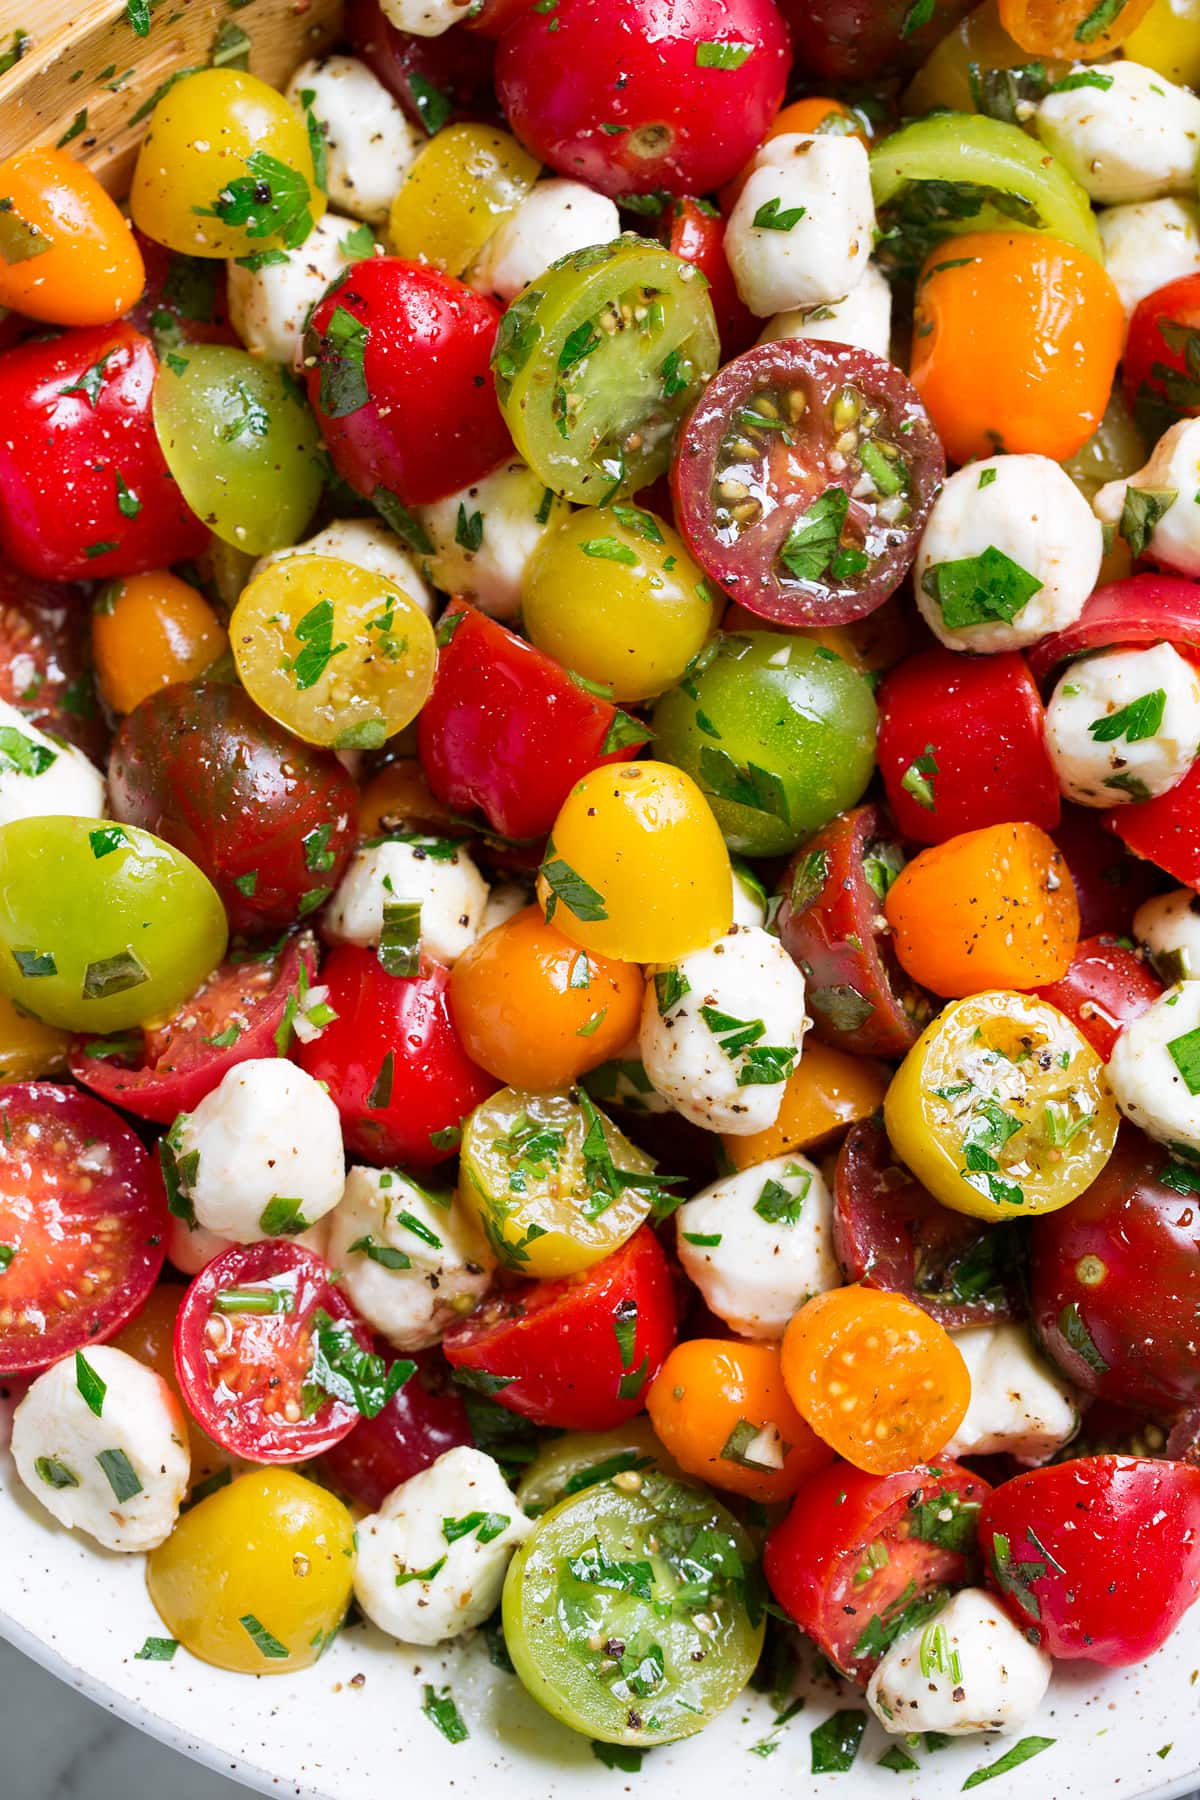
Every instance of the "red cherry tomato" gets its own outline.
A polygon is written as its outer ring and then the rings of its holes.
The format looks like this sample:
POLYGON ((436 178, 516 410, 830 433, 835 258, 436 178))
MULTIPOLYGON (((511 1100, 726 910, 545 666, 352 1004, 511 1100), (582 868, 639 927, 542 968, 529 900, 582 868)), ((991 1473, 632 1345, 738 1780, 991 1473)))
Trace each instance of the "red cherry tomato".
POLYGON ((218 888, 235 932, 282 927, 315 910, 335 888, 356 840, 357 789, 333 754, 301 742, 259 710, 240 687, 230 683, 181 684, 150 695, 124 719, 114 740, 109 775, 113 817, 154 832, 184 851, 218 888))
POLYGON ((673 254, 699 268, 708 282, 708 294, 716 316, 724 360, 735 356, 750 346, 759 335, 762 325, 741 300, 724 251, 725 224, 719 213, 707 203, 693 198, 675 200, 660 223, 660 234, 673 254))
POLYGON ((456 1152, 462 1119, 501 1085, 468 1058, 455 1030, 447 998, 449 970, 441 964, 426 961, 414 978, 387 975, 374 951, 344 944, 331 951, 320 972, 338 1018, 311 1043, 297 1047, 297 1060, 312 1077, 325 1082, 340 1113, 346 1150, 376 1164, 401 1163, 420 1169, 432 1167, 456 1152))
POLYGON ((921 844, 936 844, 965 831, 1008 822, 1029 822, 1049 831, 1060 822, 1060 788, 1046 749, 1043 706, 1025 662, 1017 653, 972 658, 938 647, 910 657, 888 673, 879 691, 878 761, 890 807, 901 833, 921 844))
POLYGON ((534 154, 560 172, 614 196, 649 193, 704 194, 730 180, 755 149, 782 101, 790 60, 787 32, 773 0, 675 0, 666 8, 657 0, 558 0, 550 7, 529 6, 499 41, 496 67, 496 89, 512 129, 534 154))
POLYGON ((619 1250, 580 1274, 557 1280, 518 1283, 486 1300, 478 1311, 446 1333, 442 1347, 452 1367, 488 1377, 485 1388, 503 1406, 541 1425, 576 1430, 603 1430, 620 1424, 643 1409, 645 1392, 676 1340, 676 1304, 670 1268, 652 1229, 643 1225, 619 1250), (633 1326, 633 1344, 624 1348, 616 1327, 633 1326))
POLYGON ((110 736, 97 701, 91 665, 89 621, 79 590, 36 580, 0 563, 0 696, 26 715, 34 725, 67 739, 97 761, 102 758, 110 736))
POLYGON ((1107 935, 1081 939, 1068 971, 1059 981, 1034 991, 1069 1017, 1106 1062, 1124 1026, 1143 1014, 1165 989, 1141 953, 1107 935))
MULTIPOLYGON (((443 1357, 436 1350, 415 1353, 416 1372, 373 1419, 367 1417, 325 1454, 323 1466, 331 1486, 351 1501, 373 1512, 398 1485, 425 1469, 449 1449, 473 1443, 467 1412, 460 1395, 449 1386, 449 1375, 443 1357)), ((376 1350, 386 1356, 387 1346, 378 1341, 376 1350)))
POLYGON ((0 355, 0 549, 4 556, 25 572, 51 580, 97 579, 143 572, 196 556, 208 545, 208 528, 188 509, 164 461, 154 429, 150 404, 158 365, 150 341, 122 321, 113 325, 69 330, 56 337, 26 342, 0 355))
POLYGON ((971 6, 974 0, 934 0, 934 4, 915 13, 909 0, 780 0, 781 9, 792 36, 797 66, 807 77, 842 82, 864 82, 917 67, 971 6))
POLYGON ((1048 682, 1062 662, 1092 650, 1166 642, 1172 643, 1181 654, 1200 661, 1200 584, 1177 576, 1142 573, 1100 587, 1091 595, 1078 619, 1070 627, 1041 639, 1028 652, 1030 667, 1039 684, 1048 682))
POLYGON ((836 1666, 864 1682, 887 1646, 907 1628, 915 1607, 925 1596, 966 1583, 980 1505, 990 1492, 988 1483, 947 1458, 936 1465, 883 1476, 872 1475, 839 1461, 809 1477, 796 1494, 786 1518, 769 1533, 764 1550, 764 1574, 775 1598, 836 1666))
POLYGON ((1130 323, 1122 370, 1126 399, 1130 408, 1146 412, 1157 428, 1156 435, 1176 418, 1200 415, 1200 273, 1180 277, 1145 296, 1135 308, 1130 323))
POLYGON ((1152 799, 1109 810, 1102 815, 1103 828, 1114 834, 1135 855, 1158 865, 1178 882, 1191 887, 1200 886, 1200 760, 1196 760, 1182 781, 1167 792, 1152 799))
POLYGON ((452 30, 437 37, 422 37, 398 29, 384 16, 378 0, 349 0, 345 10, 343 32, 352 53, 366 63, 397 100, 411 120, 430 133, 463 117, 479 118, 494 112, 493 45, 477 32, 452 30))
POLYGON ((1072 877, 1080 909, 1081 937, 1103 934, 1120 935, 1128 931, 1137 908, 1160 888, 1161 881, 1153 865, 1130 856, 1102 826, 1097 811, 1064 803, 1061 823, 1052 833, 1072 877))
POLYGON ((146 284, 141 298, 128 314, 129 323, 153 340, 159 358, 186 343, 240 344, 228 315, 226 264, 215 259, 179 255, 134 228, 133 234, 145 268, 146 284))
POLYGON ((550 657, 462 601, 454 601, 443 619, 435 685, 418 721, 418 754, 432 793, 447 806, 463 811, 479 806, 496 832, 520 840, 545 837, 574 782, 601 762, 629 760, 650 734, 629 737, 636 722, 607 702, 576 685, 550 657), (618 746, 605 754, 605 745, 615 736, 618 746))
POLYGON ((834 1047, 867 1055, 904 1056, 934 1014, 931 996, 911 982, 896 959, 881 909, 888 887, 905 860, 883 809, 869 804, 840 815, 799 849, 785 873, 777 922, 781 942, 808 979, 807 1004, 817 1037, 834 1047))
POLYGON ((309 933, 291 938, 279 951, 224 962, 168 1021, 125 1038, 77 1038, 69 1059, 73 1078, 111 1102, 145 1119, 169 1124, 179 1112, 191 1110, 218 1085, 228 1069, 243 1061, 285 1054, 292 1034, 284 1022, 290 999, 294 1013, 304 968, 306 984, 316 979, 315 943, 309 933))
POLYGON ((786 339, 758 345, 724 367, 706 388, 679 432, 671 475, 677 525, 698 562, 743 608, 787 626, 834 625, 862 618, 880 607, 906 574, 945 468, 941 445, 914 387, 899 369, 869 351, 807 339, 786 339), (866 409, 876 416, 869 432, 858 423, 866 409), (903 509, 893 518, 893 505, 904 494, 903 509), (739 498, 723 491, 732 482, 739 498))
POLYGON ((110 1338, 140 1308, 162 1268, 167 1220, 165 1198, 157 1166, 125 1122, 101 1102, 70 1088, 42 1082, 0 1087, 0 1239, 7 1257, 0 1278, 0 1375, 36 1372, 85 1345, 110 1338))
POLYGON ((404 507, 432 503, 485 476, 511 453, 511 441, 496 401, 489 361, 501 313, 495 303, 441 272, 392 256, 362 261, 328 291, 314 310, 305 341, 308 395, 336 470, 361 495, 390 497, 404 507), (351 406, 329 373, 345 366, 344 336, 327 334, 335 313, 345 313, 366 329, 360 352, 366 399, 351 406))
POLYGON ((980 1517, 979 1536, 990 1580, 1021 1630, 1053 1656, 1122 1666, 1143 1660, 1164 1642, 1200 1590, 1200 1470, 1185 1464, 1112 1456, 1074 1459, 1019 1475, 991 1492, 980 1517))

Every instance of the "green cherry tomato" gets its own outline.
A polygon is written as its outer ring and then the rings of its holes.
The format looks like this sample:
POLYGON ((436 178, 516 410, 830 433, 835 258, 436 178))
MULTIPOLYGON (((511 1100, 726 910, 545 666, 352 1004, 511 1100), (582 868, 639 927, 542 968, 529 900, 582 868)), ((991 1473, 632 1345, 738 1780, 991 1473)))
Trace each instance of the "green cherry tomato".
POLYGON ((700 1488, 649 1471, 619 1474, 559 1503, 539 1521, 510 1564, 502 1597, 505 1640, 518 1675, 530 1694, 548 1711, 577 1730, 602 1741, 640 1745, 670 1742, 696 1733, 740 1693, 753 1672, 764 1637, 762 1609, 753 1605, 755 1551, 748 1535, 725 1507, 700 1488))
POLYGON ((313 417, 279 367, 261 362, 243 350, 223 345, 190 345, 165 359, 156 381, 153 405, 155 427, 163 455, 189 506, 225 543, 256 556, 294 543, 301 537, 321 494, 322 476, 317 459, 319 436, 313 417))
POLYGON ((618 1426, 597 1432, 567 1432, 544 1443, 520 1480, 515 1493, 522 1508, 529 1516, 539 1516, 559 1502, 622 1473, 626 1477, 653 1469, 674 1476, 681 1473, 656 1436, 647 1416, 643 1413, 618 1426))
POLYGON ((0 827, 0 991, 45 1022, 71 1030, 105 1033, 131 1028, 171 1013, 200 986, 222 959, 227 941, 227 918, 217 893, 199 869, 181 852, 146 831, 116 823, 62 816, 22 819, 0 827))
POLYGON ((498 398, 518 451, 550 489, 579 504, 603 504, 648 484, 667 469, 674 429, 718 366, 720 341, 705 279, 697 268, 644 239, 625 237, 611 244, 588 247, 557 261, 509 307, 502 320, 492 360, 498 398))
POLYGON ((753 857, 786 853, 859 800, 875 765, 876 706, 869 683, 834 651, 798 636, 757 632, 719 635, 706 646, 679 686, 661 697, 653 713, 657 755, 689 772, 704 791, 730 848, 753 857))

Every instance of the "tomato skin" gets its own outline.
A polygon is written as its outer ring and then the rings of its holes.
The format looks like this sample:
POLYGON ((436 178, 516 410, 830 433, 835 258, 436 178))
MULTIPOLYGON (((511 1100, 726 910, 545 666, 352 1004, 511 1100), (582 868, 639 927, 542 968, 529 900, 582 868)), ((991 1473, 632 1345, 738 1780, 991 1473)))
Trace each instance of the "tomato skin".
POLYGON ((1080 1458, 1022 1474, 991 1492, 980 1515, 980 1546, 986 1558, 988 1578, 1018 1626, 1052 1656, 1120 1667, 1143 1660, 1164 1642, 1200 1591, 1200 1470, 1188 1464, 1114 1456, 1080 1458))
POLYGON ((1143 1014, 1165 990, 1143 955, 1127 948, 1108 935, 1081 939, 1068 971, 1058 981, 1035 991, 1069 1018, 1106 1062, 1124 1025, 1143 1014))
POLYGON ((461 1120, 501 1085, 468 1059, 455 1030, 448 1003, 449 970, 440 964, 425 961, 414 978, 394 977, 384 971, 374 951, 343 944, 328 954, 320 973, 338 1017, 317 1039, 298 1047, 297 1061, 314 1078, 325 1082, 340 1113, 346 1150, 376 1164, 400 1163, 415 1169, 431 1168, 455 1153, 461 1120))
POLYGON ((759 335, 761 324, 741 300, 724 251, 725 226, 723 220, 693 198, 684 197, 675 201, 660 226, 660 235, 666 234, 667 246, 673 254, 700 269, 709 284, 709 296, 718 323, 723 361, 735 356, 749 347, 759 335))
POLYGON ((176 685, 151 695, 126 716, 114 741, 109 776, 114 818, 150 829, 186 853, 217 886, 234 931, 276 928, 291 924, 303 907, 310 912, 341 877, 356 839, 356 788, 332 753, 303 744, 264 715, 238 685, 214 682, 176 685))
POLYGON ((1160 878, 1152 863, 1131 856, 1102 824, 1094 810, 1064 803, 1061 823, 1053 833, 1073 881, 1079 905, 1081 939, 1102 934, 1122 935, 1128 932, 1136 909, 1161 886, 1160 878))
POLYGON ((676 1340, 676 1299, 669 1264, 652 1230, 643 1225, 620 1249, 580 1274, 550 1281, 517 1283, 483 1303, 482 1308, 446 1333, 442 1348, 452 1367, 508 1378, 494 1396, 498 1403, 540 1425, 582 1430, 604 1430, 617 1425, 644 1409, 646 1390, 676 1340), (614 1328, 621 1316, 617 1308, 636 1306, 635 1340, 625 1366, 614 1328), (623 1378, 643 1369, 643 1380, 625 1380, 626 1396, 618 1394, 623 1378))
POLYGON ((0 551, 22 571, 51 580, 99 579, 142 572, 199 555, 208 542, 208 528, 188 509, 167 469, 154 429, 150 405, 158 365, 150 341, 121 321, 114 325, 72 329, 55 339, 26 342, 0 355, 0 410, 7 424, 0 445, 0 551), (65 393, 104 358, 104 375, 94 406, 85 393, 65 393), (118 474, 140 503, 136 517, 128 518, 119 509, 118 474))
POLYGON ((1134 855, 1156 864, 1183 885, 1200 886, 1200 763, 1198 759, 1181 782, 1167 792, 1150 800, 1111 809, 1102 815, 1103 828, 1118 838, 1134 855))
POLYGON ((798 67, 809 77, 823 77, 836 82, 861 82, 917 66, 969 8, 970 0, 936 0, 927 21, 914 31, 907 23, 912 9, 902 0, 781 0, 781 9, 790 31, 798 67))
POLYGON ((1188 274, 1166 284, 1141 299, 1132 314, 1121 373, 1128 407, 1147 403, 1164 412, 1164 421, 1200 414, 1200 390, 1185 358, 1189 339, 1173 347, 1163 334, 1163 326, 1178 326, 1184 333, 1200 331, 1200 275, 1188 274))
POLYGON ((370 497, 381 487, 407 507, 434 502, 485 476, 512 452, 511 440, 496 402, 490 359, 501 309, 451 276, 392 256, 358 263, 315 307, 305 341, 308 396, 336 470, 358 493, 370 497), (362 370, 369 399, 353 411, 336 418, 322 405, 322 360, 331 354, 322 346, 331 317, 342 309, 367 328, 362 370))
POLYGON ((1033 675, 1040 684, 1048 684, 1064 661, 1087 652, 1121 646, 1147 645, 1165 640, 1190 659, 1200 659, 1200 584, 1180 577, 1154 573, 1139 573, 1097 588, 1072 626, 1043 638, 1029 649, 1028 658, 1033 675))
POLYGON ((10 215, 41 235, 39 255, 5 257, 0 268, 0 304, 33 318, 61 326, 107 325, 127 311, 142 289, 143 263, 126 218, 89 168, 59 148, 29 147, 0 162, 0 182, 10 215))
POLYGON ((67 739, 97 761, 102 760, 110 733, 97 703, 89 653, 88 621, 78 590, 40 581, 0 563, 0 697, 25 713, 32 723, 67 739))
MULTIPOLYGON (((374 1419, 363 1418, 352 1431, 324 1454, 324 1471, 334 1489, 367 1510, 377 1510, 389 1493, 452 1448, 472 1443, 467 1411, 459 1395, 449 1386, 444 1360, 436 1350, 417 1352, 411 1359, 417 1363, 417 1371, 374 1419)), ((390 1354, 382 1340, 376 1344, 377 1353, 390 1354)))
POLYGON ((345 9, 343 30, 352 53, 363 60, 399 103, 413 123, 430 130, 414 92, 413 77, 426 82, 452 103, 446 123, 489 115, 495 108, 493 77, 494 48, 479 32, 452 30, 436 38, 422 37, 400 30, 385 17, 378 0, 350 0, 345 9))
POLYGON ((879 692, 878 758, 889 805, 901 833, 921 844, 939 843, 961 832, 1019 819, 1051 831, 1061 819, 1060 788, 1045 745, 1044 709, 1023 658, 1014 653, 972 658, 939 647, 910 657, 888 673, 879 692), (903 783, 907 771, 932 748, 938 772, 927 785, 933 806, 924 805, 903 783))

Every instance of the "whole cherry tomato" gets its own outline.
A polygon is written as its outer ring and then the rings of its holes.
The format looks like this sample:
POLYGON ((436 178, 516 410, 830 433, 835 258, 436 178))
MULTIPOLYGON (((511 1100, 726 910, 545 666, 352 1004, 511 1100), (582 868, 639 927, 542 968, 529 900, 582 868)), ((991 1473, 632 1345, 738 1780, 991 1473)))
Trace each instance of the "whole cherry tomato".
POLYGON ((34 725, 69 740, 97 761, 102 757, 110 733, 100 714, 90 662, 88 623, 79 591, 57 583, 42 582, 0 562, 0 697, 26 715, 34 725))
POLYGON ((674 200, 660 222, 659 232, 673 254, 700 269, 708 283, 708 293, 717 321, 724 359, 735 356, 750 346, 759 335, 761 324, 741 300, 724 251, 725 225, 720 215, 708 202, 690 198, 674 200))
MULTIPOLYGON (((358 1505, 374 1512, 394 1489, 427 1467, 448 1450, 472 1442, 467 1412, 460 1395, 449 1386, 449 1374, 442 1354, 435 1350, 415 1353, 416 1372, 392 1397, 375 1418, 363 1418, 355 1428, 324 1454, 324 1470, 332 1487, 358 1505)), ((388 1355, 386 1345, 377 1342, 376 1354, 388 1355)))
POLYGON ((1122 646, 1142 646, 1164 641, 1172 644, 1181 654, 1200 661, 1200 584, 1179 577, 1154 573, 1140 573, 1095 589, 1075 623, 1042 639, 1028 651, 1031 670, 1039 683, 1048 683, 1065 661, 1090 651, 1122 646))
POLYGON ((1123 359, 1122 376, 1126 399, 1131 409, 1135 407, 1162 430, 1177 418, 1200 414, 1200 274, 1186 274, 1143 297, 1133 312, 1123 359))
POLYGON ((1136 909, 1161 886, 1161 880, 1152 863, 1130 856, 1102 825, 1096 810, 1064 804, 1061 823, 1052 833, 1073 881, 1079 905, 1081 939, 1103 934, 1119 935, 1128 932, 1136 909))
MULTIPOLYGON (((478 32, 450 31, 436 37, 419 36, 399 29, 387 19, 378 0, 350 0, 345 9, 343 32, 353 54, 362 60, 400 103, 408 117, 431 136, 444 125, 466 116, 477 119, 496 110, 493 80, 494 46, 478 32)), ((466 5, 463 20, 474 9, 466 5)))
POLYGON ((1109 935, 1081 939, 1068 970, 1058 981, 1038 989, 1038 994, 1070 1019, 1106 1062, 1124 1025, 1141 1016, 1163 992, 1163 986, 1142 954, 1109 935))
POLYGON ((107 325, 132 307, 144 284, 142 260, 126 219, 91 170, 58 148, 28 148, 0 162, 0 188, 6 200, 0 216, 0 305, 59 326, 107 325))
POLYGON ((228 647, 228 637, 212 606, 199 590, 163 569, 105 585, 93 606, 92 646, 101 693, 114 712, 124 715, 155 690, 200 677, 228 647))

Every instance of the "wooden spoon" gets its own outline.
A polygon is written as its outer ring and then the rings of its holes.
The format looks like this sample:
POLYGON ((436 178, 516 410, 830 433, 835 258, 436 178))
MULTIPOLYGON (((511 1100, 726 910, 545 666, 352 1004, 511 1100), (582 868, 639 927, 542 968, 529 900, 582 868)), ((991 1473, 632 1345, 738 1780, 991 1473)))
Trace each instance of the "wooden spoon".
POLYGON ((174 75, 213 64, 246 67, 281 90, 299 62, 328 48, 341 24, 342 0, 29 0, 0 0, 0 61, 15 53, 13 65, 0 78, 0 158, 32 145, 64 145, 116 195, 126 192, 137 146, 156 97, 174 75), (19 11, 32 28, 9 28, 7 22, 19 11), (145 36, 134 27, 148 23, 145 36))

